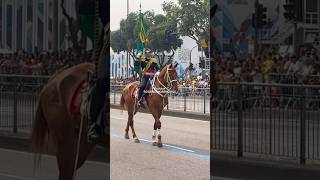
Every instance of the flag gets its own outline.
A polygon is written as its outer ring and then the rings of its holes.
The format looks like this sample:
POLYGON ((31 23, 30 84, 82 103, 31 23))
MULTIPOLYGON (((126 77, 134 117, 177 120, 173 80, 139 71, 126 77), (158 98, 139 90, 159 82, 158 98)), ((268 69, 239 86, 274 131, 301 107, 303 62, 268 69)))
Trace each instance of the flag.
POLYGON ((137 48, 137 52, 143 53, 144 48, 146 43, 148 42, 148 38, 147 33, 148 29, 145 25, 143 18, 143 14, 141 12, 141 10, 140 10, 138 23, 139 31, 137 34, 137 45, 136 43, 137 48))
POLYGON ((137 37, 136 44, 137 54, 139 55, 138 58, 139 61, 135 61, 134 64, 134 68, 135 70, 139 75, 141 78, 141 56, 143 53, 145 46, 145 45, 148 41, 148 28, 145 24, 144 22, 143 15, 141 12, 141 3, 140 5, 140 9, 138 22, 137 26, 138 25, 139 32, 137 32, 137 37))

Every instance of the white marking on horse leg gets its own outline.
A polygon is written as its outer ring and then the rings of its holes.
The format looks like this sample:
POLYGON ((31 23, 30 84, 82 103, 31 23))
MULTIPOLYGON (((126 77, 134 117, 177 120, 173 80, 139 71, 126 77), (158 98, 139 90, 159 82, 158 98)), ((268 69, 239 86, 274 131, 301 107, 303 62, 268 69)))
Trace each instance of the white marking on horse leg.
POLYGON ((160 135, 161 137, 160 130, 161 129, 157 129, 158 138, 160 135))

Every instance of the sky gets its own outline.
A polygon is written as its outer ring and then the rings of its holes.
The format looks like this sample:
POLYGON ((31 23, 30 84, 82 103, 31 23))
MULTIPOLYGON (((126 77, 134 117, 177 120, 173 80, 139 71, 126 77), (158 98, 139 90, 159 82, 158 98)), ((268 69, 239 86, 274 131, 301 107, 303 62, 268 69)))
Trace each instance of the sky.
MULTIPOLYGON (((121 19, 125 19, 127 15, 127 0, 111 0, 110 3, 110 26, 111 32, 120 28, 120 23, 121 19)), ((177 3, 179 1, 177 0, 129 0, 129 13, 132 12, 136 12, 140 10, 139 6, 141 2, 141 6, 142 12, 143 12, 147 10, 152 10, 157 14, 165 14, 162 10, 162 6, 163 2, 173 2, 177 3)))
MULTIPOLYGON (((121 20, 126 18, 127 14, 127 0, 110 0, 110 30, 113 31, 118 30, 120 27, 120 22, 121 20)), ((165 14, 162 10, 162 4, 165 2, 173 2, 177 4, 178 0, 129 0, 129 13, 132 12, 138 12, 140 8, 139 9, 140 2, 141 4, 141 8, 142 12, 144 12, 148 10, 152 10, 157 14, 165 14)), ((192 49, 196 44, 195 41, 190 38, 186 37, 182 37, 183 41, 182 48, 192 49)), ((194 64, 198 63, 198 59, 199 55, 198 51, 194 50, 193 52, 192 50, 192 61, 194 64)), ((187 60, 184 64, 185 67, 187 64, 187 60)))

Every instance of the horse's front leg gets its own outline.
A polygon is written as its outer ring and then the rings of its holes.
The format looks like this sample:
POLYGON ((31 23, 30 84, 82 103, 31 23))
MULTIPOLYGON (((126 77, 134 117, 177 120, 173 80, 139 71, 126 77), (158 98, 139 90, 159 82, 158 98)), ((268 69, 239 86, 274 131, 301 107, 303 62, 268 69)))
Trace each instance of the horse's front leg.
POLYGON ((155 121, 154 126, 154 132, 152 136, 153 141, 154 139, 153 145, 155 146, 162 147, 163 145, 161 139, 161 135, 160 131, 161 127, 161 123, 159 119, 155 121), (156 142, 156 138, 157 136, 157 140, 156 142))
POLYGON ((154 132, 153 130, 152 140, 154 141, 153 144, 155 146, 157 146, 156 135, 157 137, 157 128, 156 121, 155 119, 154 126, 154 132))
POLYGON ((158 140, 157 145, 159 146, 157 147, 162 147, 163 145, 162 146, 161 135, 160 131, 161 127, 161 125, 160 118, 157 122, 157 132, 158 136, 157 134, 158 140))

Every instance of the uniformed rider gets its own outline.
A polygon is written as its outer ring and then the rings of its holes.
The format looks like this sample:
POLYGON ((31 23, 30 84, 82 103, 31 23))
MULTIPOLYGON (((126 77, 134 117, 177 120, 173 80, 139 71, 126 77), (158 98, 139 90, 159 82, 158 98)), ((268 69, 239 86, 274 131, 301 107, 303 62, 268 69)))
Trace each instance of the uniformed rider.
POLYGON ((143 97, 144 91, 151 78, 153 78, 154 75, 158 75, 160 74, 159 70, 160 68, 158 63, 156 59, 153 57, 152 52, 150 49, 145 49, 145 51, 144 55, 141 59, 141 61, 142 75, 139 87, 138 94, 138 105, 141 107, 145 108, 143 102, 143 97))

